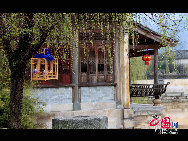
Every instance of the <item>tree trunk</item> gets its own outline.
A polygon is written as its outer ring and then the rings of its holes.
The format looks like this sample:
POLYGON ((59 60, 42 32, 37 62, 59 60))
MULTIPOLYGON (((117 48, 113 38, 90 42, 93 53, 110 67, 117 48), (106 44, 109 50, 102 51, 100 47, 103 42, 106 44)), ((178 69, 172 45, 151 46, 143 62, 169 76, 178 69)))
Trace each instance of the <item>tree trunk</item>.
POLYGON ((24 63, 16 65, 18 67, 10 67, 11 71, 11 81, 10 94, 9 111, 9 128, 16 129, 21 129, 22 127, 21 123, 22 113, 22 105, 23 91, 24 77, 26 66, 26 64, 24 63))

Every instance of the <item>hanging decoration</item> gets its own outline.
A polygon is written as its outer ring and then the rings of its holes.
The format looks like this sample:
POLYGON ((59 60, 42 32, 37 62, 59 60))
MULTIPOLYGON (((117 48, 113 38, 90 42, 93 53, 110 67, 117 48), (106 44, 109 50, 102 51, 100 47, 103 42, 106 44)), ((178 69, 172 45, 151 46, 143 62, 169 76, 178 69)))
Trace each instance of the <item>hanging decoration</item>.
POLYGON ((149 61, 153 59, 152 58, 149 54, 147 54, 143 56, 142 59, 144 62, 145 60, 145 65, 149 65, 149 61))
POLYGON ((57 79, 58 81, 58 58, 55 58, 49 54, 49 49, 45 49, 44 48, 43 53, 35 55, 34 58, 31 58, 31 80, 44 80, 47 81, 45 80, 57 79))

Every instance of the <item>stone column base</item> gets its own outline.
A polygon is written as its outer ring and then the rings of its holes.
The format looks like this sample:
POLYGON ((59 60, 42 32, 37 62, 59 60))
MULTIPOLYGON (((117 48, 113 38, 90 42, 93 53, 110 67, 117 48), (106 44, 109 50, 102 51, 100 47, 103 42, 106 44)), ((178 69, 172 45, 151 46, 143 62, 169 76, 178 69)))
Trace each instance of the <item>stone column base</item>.
POLYGON ((133 129, 134 127, 134 121, 133 120, 134 112, 132 108, 128 109, 124 109, 123 113, 124 111, 123 118, 123 128, 126 129, 133 129))
POLYGON ((161 99, 154 99, 153 101, 154 105, 152 106, 160 106, 161 104, 161 99))

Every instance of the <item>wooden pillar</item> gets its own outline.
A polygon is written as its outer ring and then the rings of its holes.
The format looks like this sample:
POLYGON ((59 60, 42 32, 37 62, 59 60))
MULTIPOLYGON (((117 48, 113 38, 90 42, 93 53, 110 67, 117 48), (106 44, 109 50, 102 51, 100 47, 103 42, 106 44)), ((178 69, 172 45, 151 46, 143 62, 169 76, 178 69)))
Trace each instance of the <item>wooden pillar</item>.
POLYGON ((154 50, 154 84, 158 84, 158 48, 157 48, 155 49, 154 50))
POLYGON ((74 26, 73 29, 73 35, 72 50, 72 60, 71 58, 72 62, 72 84, 74 85, 73 90, 73 109, 74 111, 79 110, 81 110, 81 105, 79 97, 78 79, 79 75, 79 73, 78 69, 79 71, 78 67, 79 69, 78 58, 78 33, 77 34, 74 30, 74 26))
POLYGON ((114 53, 114 61, 113 59, 114 63, 113 62, 114 66, 114 83, 118 84, 116 85, 117 86, 113 88, 117 88, 115 90, 116 95, 115 96, 116 104, 116 108, 121 108, 121 100, 120 85, 120 50, 119 35, 119 31, 117 25, 116 27, 115 38, 114 53))
POLYGON ((123 40, 121 41, 120 48, 120 79, 121 95, 121 99, 123 108, 130 108, 130 101, 129 84, 129 44, 128 33, 125 33, 125 35, 123 35, 123 40))
MULTIPOLYGON (((158 84, 158 48, 155 48, 154 51, 154 84, 158 84)), ((160 97, 156 92, 155 94, 155 99, 153 100, 154 106, 160 106, 161 102, 160 97)))
MULTIPOLYGON (((129 85, 131 85, 131 78, 130 65, 130 55, 129 57, 129 85)), ((130 97, 130 104, 134 103, 133 102, 133 97, 130 97)))

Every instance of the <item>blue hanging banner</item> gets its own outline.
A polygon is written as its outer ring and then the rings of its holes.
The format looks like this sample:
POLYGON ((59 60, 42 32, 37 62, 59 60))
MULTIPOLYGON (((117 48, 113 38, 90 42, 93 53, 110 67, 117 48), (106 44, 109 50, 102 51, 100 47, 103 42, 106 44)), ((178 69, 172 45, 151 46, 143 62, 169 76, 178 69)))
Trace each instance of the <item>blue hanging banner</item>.
POLYGON ((50 61, 55 60, 54 57, 49 54, 49 49, 45 49, 45 55, 44 53, 38 54, 35 55, 34 58, 46 58, 46 60, 50 61))

